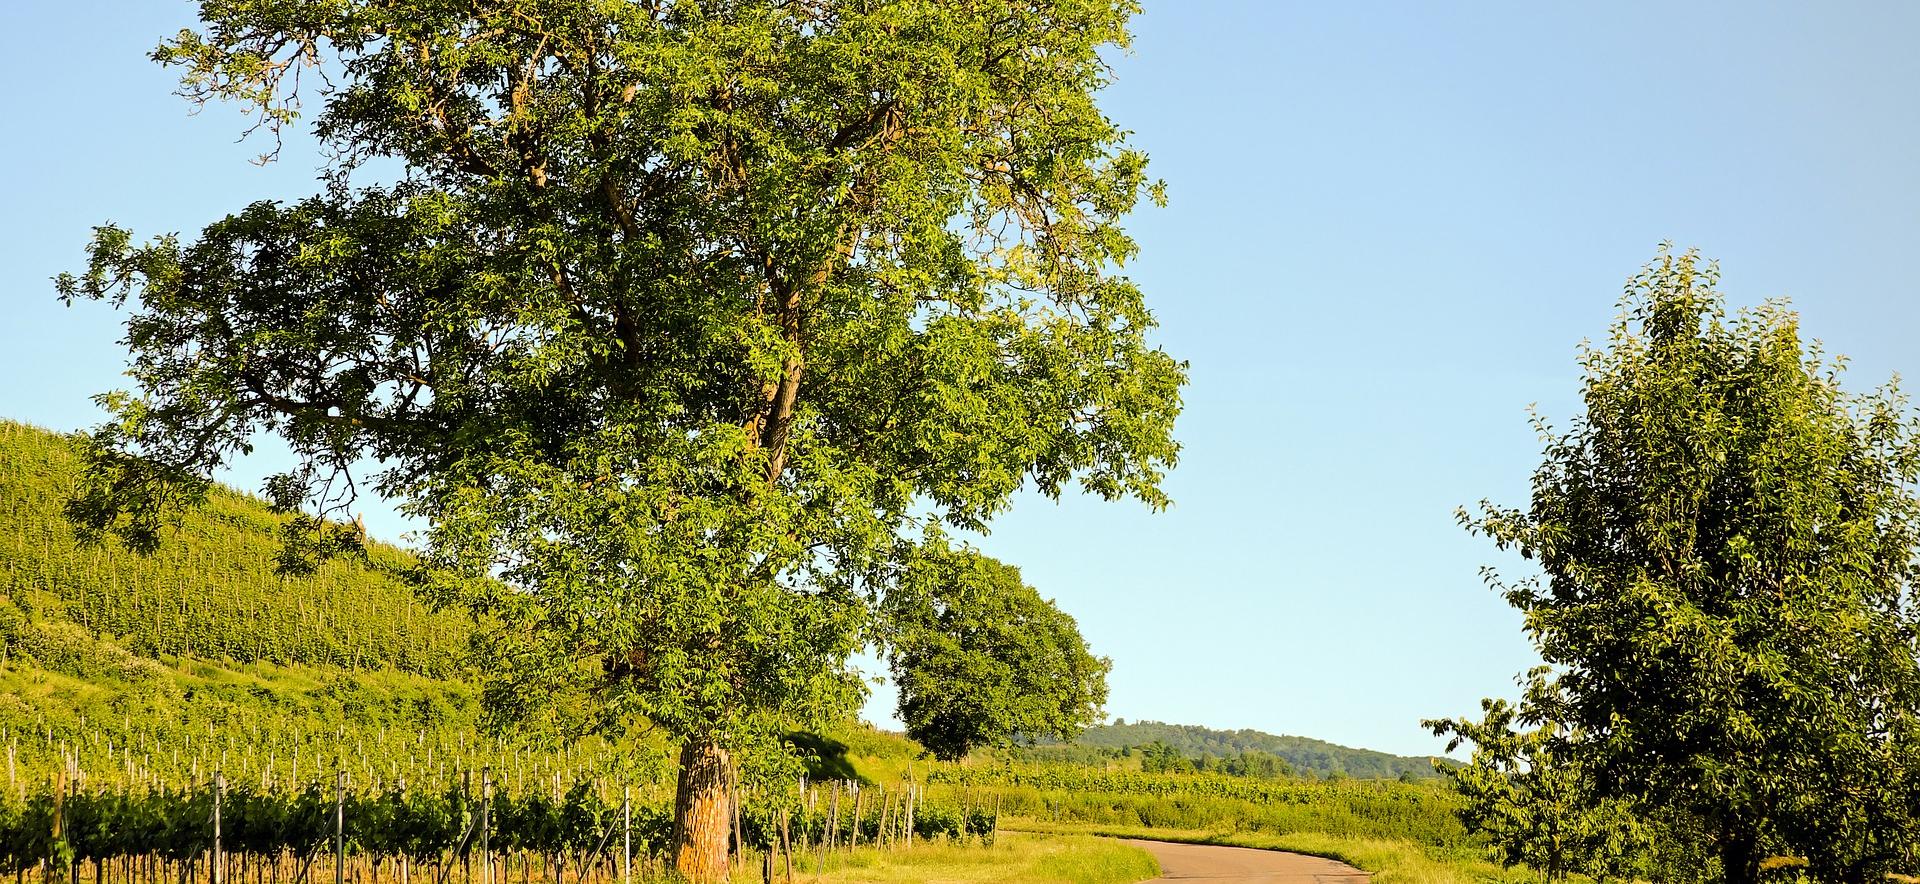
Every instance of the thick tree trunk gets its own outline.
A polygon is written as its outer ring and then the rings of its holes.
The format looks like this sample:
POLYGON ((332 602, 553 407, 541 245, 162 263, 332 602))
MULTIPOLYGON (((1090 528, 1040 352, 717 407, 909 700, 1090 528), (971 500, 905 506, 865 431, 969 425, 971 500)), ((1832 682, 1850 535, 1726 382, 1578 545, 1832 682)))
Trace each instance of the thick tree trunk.
POLYGON ((674 850, 674 867, 690 884, 722 884, 728 876, 732 791, 730 787, 730 759, 727 751, 710 738, 690 739, 683 747, 675 805, 674 850))

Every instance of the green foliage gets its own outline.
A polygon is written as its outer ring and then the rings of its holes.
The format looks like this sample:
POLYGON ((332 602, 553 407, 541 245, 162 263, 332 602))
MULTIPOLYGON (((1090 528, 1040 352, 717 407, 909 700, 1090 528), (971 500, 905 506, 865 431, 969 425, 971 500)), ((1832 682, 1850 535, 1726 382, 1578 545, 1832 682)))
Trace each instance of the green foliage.
POLYGON ((1145 745, 1121 750, 1122 757, 1138 755, 1141 771, 1151 773, 1196 772, 1271 779, 1287 777, 1293 774, 1291 767, 1282 759, 1257 750, 1241 750, 1240 754, 1217 758, 1212 753, 1204 753, 1196 758, 1189 758, 1178 749, 1164 742, 1156 741, 1145 745))
MULTIPOLYGON (((1913 595, 1920 449, 1908 404, 1891 385, 1867 396, 1842 392, 1838 367, 1802 343, 1796 315, 1777 303, 1729 315, 1714 287, 1718 271, 1692 254, 1664 253, 1633 279, 1608 344, 1585 350, 1584 415, 1566 433, 1539 425, 1546 449, 1527 511, 1487 506, 1467 526, 1538 564, 1544 577, 1496 584, 1525 617, 1526 629, 1550 669, 1534 674, 1518 709, 1490 703, 1485 721, 1435 723, 1477 744, 1483 756, 1463 778, 1483 819, 1518 816, 1520 828, 1500 836, 1525 840, 1561 836, 1525 821, 1560 819, 1566 802, 1583 809, 1568 825, 1603 822, 1620 808, 1693 837, 1718 863, 1699 858, 1686 874, 1750 883, 1770 853, 1804 857, 1813 881, 1863 881, 1914 863, 1920 688, 1913 595), (1537 776, 1523 773, 1530 759, 1546 766, 1537 776), (1502 773, 1516 778, 1509 788, 1489 779, 1502 773)), ((1581 840, 1614 840, 1608 823, 1571 839, 1592 858, 1607 853, 1581 840)))
POLYGON ((1127 770, 1106 771, 1061 765, 1016 764, 997 766, 939 766, 927 775, 930 784, 977 796, 989 794, 1007 816, 1051 822, 1077 822, 1179 829, 1217 829, 1274 832, 1315 832, 1344 836, 1399 839, 1449 850, 1479 851, 1480 842, 1469 835, 1458 817, 1461 799, 1438 783, 1403 783, 1391 780, 1289 781, 1194 773, 1149 773, 1127 770))
MULTIPOLYGON (((36 428, 0 419, 0 593, 17 607, 117 638, 123 649, 144 657, 173 656, 356 668, 392 668, 441 677, 463 672, 469 625, 463 618, 426 609, 398 575, 411 565, 408 555, 390 547, 368 544, 365 559, 335 559, 309 575, 286 576, 273 567, 287 519, 258 501, 217 486, 208 487, 206 504, 160 529, 167 542, 148 555, 77 541, 61 510, 80 477, 83 457, 72 441, 36 428)), ((9 619, 25 615, 0 613, 0 641, 10 632, 9 619)))
MULTIPOLYGON (((357 783, 434 782, 489 766, 518 785, 594 776, 634 786, 650 797, 662 791, 670 753, 657 738, 555 740, 547 734, 488 735, 482 728, 478 692, 470 685, 396 672, 362 672, 255 664, 218 665, 192 660, 141 661, 143 681, 124 681, 107 671, 58 671, 18 658, 0 668, 0 741, 15 763, 6 783, 10 790, 46 785, 71 766, 91 785, 116 788, 181 787, 222 768, 233 782, 286 787, 337 767, 348 771, 357 783)), ((112 659, 126 653, 96 639, 95 652, 112 659)))
POLYGON ((1006 744, 1017 738, 1072 738, 1100 717, 1111 662, 1090 653, 1073 619, 1022 581, 1017 569, 973 552, 929 549, 885 602, 883 617, 899 698, 898 711, 910 737, 944 760, 961 759, 976 747, 1006 744))
POLYGON ((872 782, 859 773, 848 756, 849 746, 833 738, 805 731, 787 734, 784 740, 789 750, 801 759, 808 779, 814 781, 835 780, 868 783, 872 782))
POLYGON ((1568 728, 1550 724, 1526 730, 1515 727, 1521 708, 1538 708, 1546 703, 1533 693, 1559 689, 1543 669, 1528 674, 1529 697, 1518 707, 1503 700, 1483 701, 1484 718, 1478 722, 1459 720, 1429 722, 1437 735, 1451 735, 1449 750, 1470 742, 1474 747, 1472 764, 1444 769, 1466 801, 1460 815, 1471 830, 1487 838, 1503 865, 1535 868, 1547 881, 1564 881, 1576 874, 1603 881, 1653 880, 1676 883, 1699 880, 1708 863, 1698 828, 1671 814, 1636 809, 1631 801, 1599 791, 1596 772, 1584 766, 1595 760, 1578 752, 1568 728))
MULTIPOLYGON (((479 803, 456 784, 490 767, 496 779, 494 846, 507 850, 579 849, 608 811, 611 793, 571 787, 555 797, 553 783, 631 785, 638 799, 635 842, 644 850, 661 850, 671 830, 666 775, 672 749, 655 736, 634 742, 495 738, 483 729, 478 689, 466 681, 405 671, 391 657, 372 670, 338 667, 334 656, 301 657, 297 632, 287 648, 249 661, 142 656, 127 647, 165 647, 178 619, 131 620, 125 634, 105 636, 65 618, 73 599, 99 604, 127 601, 107 592, 32 592, 41 604, 29 611, 0 595, 0 739, 12 763, 0 803, 0 863, 102 859, 143 844, 177 860, 193 860, 208 842, 206 780, 218 769, 230 783, 223 823, 228 850, 263 854, 288 845, 298 857, 331 832, 332 771, 348 773, 349 849, 355 855, 408 856, 420 864, 446 862, 479 803), (67 802, 67 839, 51 840, 52 785, 69 770, 82 786, 67 802)), ((860 726, 841 726, 829 736, 793 735, 814 781, 830 777, 875 784, 855 770, 850 753, 907 763, 925 752, 908 738, 860 726)), ((192 554, 225 556, 215 574, 271 574, 277 515, 215 485, 211 500, 232 500, 252 533, 231 532, 232 543, 192 554)), ((337 633, 382 642, 398 617, 432 617, 380 571, 367 570, 367 604, 334 612, 337 633)), ((42 477, 48 486, 71 480, 68 444, 52 434, 6 424, 8 474, 42 477)), ((954 793, 923 803, 916 826, 924 838, 985 840, 994 829, 991 809, 954 793)), ((104 581, 88 568, 126 568, 122 579, 139 582, 173 566, 170 543, 148 557, 82 548, 58 587, 88 587, 104 581)), ((249 594, 247 616, 215 616, 190 641, 214 643, 255 623, 288 622, 311 597, 292 590, 249 594)), ((797 811, 790 783, 752 777, 757 761, 748 759, 743 825, 750 842, 768 837, 778 813, 797 811)), ((59 495, 12 483, 14 524, 60 527, 59 495)), ((826 830, 826 807, 818 802, 789 823, 796 836, 813 837, 826 830)), ((866 840, 879 833, 881 814, 871 802, 859 824, 866 840)), ((208 510, 186 513, 178 535, 192 538, 208 510)), ((843 801, 841 831, 853 824, 854 806, 843 801)), ((353 564, 336 561, 307 583, 353 564)), ((463 634, 454 620, 447 653, 463 634)), ((371 649, 354 659, 383 660, 371 649)))
POLYGON ((1156 741, 1137 748, 1141 770, 1147 773, 1168 773, 1193 769, 1193 763, 1177 749, 1167 743, 1156 741))
POLYGON ((70 512, 81 529, 154 549, 166 512, 207 501, 207 477, 272 432, 300 463, 266 487, 275 504, 308 513, 289 530, 285 565, 300 566, 353 546, 329 516, 369 489, 429 524, 419 580, 432 595, 486 614, 491 702, 510 715, 535 714, 530 701, 561 697, 616 729, 642 716, 682 739, 740 746, 798 722, 826 721, 853 705, 859 686, 844 664, 873 622, 874 606, 918 555, 924 517, 979 529, 1024 486, 1055 496, 1072 487, 1161 506, 1184 367, 1147 341, 1155 324, 1139 290, 1116 270, 1136 249, 1119 222, 1142 196, 1160 197, 1141 156, 1093 99, 1111 77, 1102 52, 1127 43, 1131 0, 1013 6, 995 2, 564 4, 509 0, 450 6, 331 0, 207 0, 200 23, 157 49, 193 99, 239 101, 275 132, 302 106, 317 109, 313 132, 337 159, 320 194, 292 204, 256 203, 184 240, 99 228, 85 269, 57 280, 61 295, 124 305, 135 391, 101 397, 114 418, 96 430, 70 512), (300 87, 299 70, 324 61, 334 78, 300 87))
MULTIPOLYGON (((620 848, 624 819, 621 796, 585 780, 559 790, 549 785, 515 788, 499 783, 488 799, 473 782, 453 781, 441 786, 342 789, 337 799, 348 856, 405 857, 419 864, 444 864, 477 854, 483 819, 490 847, 503 853, 529 853, 584 864, 620 848)), ((30 870, 49 862, 56 868, 150 854, 178 863, 200 859, 213 847, 214 784, 205 782, 177 788, 56 791, 42 788, 19 795, 0 795, 0 874, 30 870)), ((333 842, 337 795, 329 777, 283 788, 265 789, 238 782, 221 790, 221 846, 226 852, 270 858, 286 854, 306 862, 333 842)), ((743 846, 762 851, 778 844, 783 820, 793 837, 817 840, 830 829, 844 839, 857 826, 870 843, 886 828, 889 837, 904 837, 903 822, 879 811, 856 815, 851 803, 840 809, 838 822, 824 806, 802 810, 791 793, 751 801, 741 814, 743 846)), ((984 808, 930 802, 916 809, 912 836, 930 841, 991 843, 998 819, 984 808)), ((669 847, 672 822, 668 804, 632 805, 630 834, 636 853, 662 855, 669 847)))

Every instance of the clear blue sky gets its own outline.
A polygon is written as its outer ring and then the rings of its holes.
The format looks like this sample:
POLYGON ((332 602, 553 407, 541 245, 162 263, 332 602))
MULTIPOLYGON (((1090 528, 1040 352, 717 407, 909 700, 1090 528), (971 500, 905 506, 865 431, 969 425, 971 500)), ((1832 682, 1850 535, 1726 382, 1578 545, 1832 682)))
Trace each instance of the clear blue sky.
MULTIPOLYGON (((1623 281, 1666 238, 1720 259, 1735 303, 1789 295, 1830 350, 1852 355, 1854 385, 1918 368, 1920 261, 1920 4, 1800 4, 1282 3, 1151 0, 1108 103, 1171 185, 1172 205, 1134 220, 1144 251, 1133 271, 1157 306, 1167 347, 1193 363, 1172 510, 1155 516, 1134 505, 1024 500, 983 543, 1076 615, 1098 651, 1114 658, 1112 715, 1307 735, 1408 754, 1437 751, 1418 719, 1471 711, 1533 661, 1514 615, 1480 583, 1476 568, 1498 557, 1454 526, 1452 509, 1485 497, 1521 504, 1539 448, 1524 420, 1528 403, 1561 418, 1574 408, 1576 343, 1604 333, 1623 281)), ((89 226, 110 219, 144 232, 190 231, 252 199, 310 193, 316 155, 299 139, 273 168, 248 166, 260 145, 233 143, 243 121, 231 107, 191 117, 144 52, 192 15, 186 2, 75 0, 10 6, 0 36, 6 134, 0 141, 0 415, 66 430, 94 421, 88 395, 118 384, 117 318, 96 305, 65 309, 53 299, 48 277, 77 266, 89 226)), ((250 488, 267 467, 249 464, 235 478, 250 488)), ((392 517, 370 512, 375 531, 400 532, 392 517)))

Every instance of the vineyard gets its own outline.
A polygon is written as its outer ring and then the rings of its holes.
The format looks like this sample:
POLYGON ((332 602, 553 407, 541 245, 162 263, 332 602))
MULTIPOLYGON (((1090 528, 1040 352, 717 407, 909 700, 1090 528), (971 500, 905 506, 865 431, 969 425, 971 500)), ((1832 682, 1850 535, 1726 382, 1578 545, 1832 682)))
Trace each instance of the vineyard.
POLYGON ((1088 823, 1115 826, 1287 833, 1318 832, 1336 836, 1403 840, 1447 852, 1476 852, 1481 844, 1465 830, 1458 818, 1459 797, 1441 784, 1430 782, 1406 783, 1395 780, 1268 780, 1212 774, 1154 773, 1062 765, 1006 764, 976 767, 942 766, 928 773, 928 781, 952 791, 991 793, 1008 816, 1051 823, 1088 823))
POLYGON ((374 543, 365 561, 331 561, 311 575, 290 578, 274 572, 284 517, 276 516, 259 499, 217 487, 205 507, 186 515, 157 551, 145 556, 111 544, 81 546, 61 511, 77 477, 78 457, 69 440, 40 429, 0 419, 0 593, 24 609, 64 619, 97 634, 116 637, 128 651, 144 657, 187 656, 205 659, 354 668, 388 668, 441 678, 460 673, 468 628, 459 616, 427 610, 395 575, 408 564, 404 551, 374 543))
MULTIPOLYGON (((651 878, 670 844, 671 808, 667 804, 635 802, 629 789, 612 790, 602 781, 554 782, 551 789, 514 790, 484 770, 437 789, 394 784, 357 789, 338 771, 329 787, 320 778, 291 789, 226 783, 223 774, 190 788, 88 790, 69 783, 0 800, 0 872, 64 871, 76 882, 231 882, 384 881, 463 882, 592 882, 651 878)), ((906 850, 914 840, 992 840, 999 821, 993 809, 927 802, 923 791, 910 786, 892 790, 832 782, 789 789, 779 795, 745 792, 733 826, 732 848, 744 859, 752 854, 768 876, 823 862, 826 852, 868 846, 906 850)))
MULTIPOLYGON (((73 455, 65 439, 31 428, 0 422, 0 739, 7 771, 0 799, 0 874, 128 884, 449 884, 588 884, 654 877, 669 846, 674 752, 656 733, 610 739, 533 733, 494 737, 483 726, 479 691, 464 675, 465 624, 422 607, 392 574, 406 565, 403 552, 377 547, 368 562, 336 561, 309 578, 285 579, 271 572, 277 518, 248 496, 221 490, 207 511, 186 514, 175 539, 151 557, 75 543, 58 509, 72 479, 73 455)), ((992 838, 1001 815, 1032 821, 1218 828, 1256 832, 1323 831, 1405 839, 1446 849, 1470 849, 1449 793, 1425 785, 1142 771, 1102 748, 1086 763, 1013 751, 978 766, 931 764, 904 738, 856 728, 799 746, 813 781, 747 779, 731 841, 740 861, 780 877, 826 864, 833 849, 992 838)))
MULTIPOLYGON (((530 733, 511 740, 484 735, 477 689, 463 676, 466 625, 421 606, 394 574, 406 565, 404 552, 376 546, 366 562, 338 561, 306 577, 285 578, 272 571, 279 519, 249 496, 220 488, 206 509, 186 514, 172 539, 151 556, 77 543, 59 510, 73 481, 75 454, 66 439, 34 428, 0 421, 0 742, 5 752, 5 791, 0 794, 0 873, 69 870, 74 880, 123 881, 590 881, 650 873, 669 837, 672 751, 656 734, 617 739, 530 733)), ((985 807, 867 783, 842 761, 835 780, 744 789, 734 848, 803 864, 808 852, 934 838, 991 837, 995 815, 985 807)))

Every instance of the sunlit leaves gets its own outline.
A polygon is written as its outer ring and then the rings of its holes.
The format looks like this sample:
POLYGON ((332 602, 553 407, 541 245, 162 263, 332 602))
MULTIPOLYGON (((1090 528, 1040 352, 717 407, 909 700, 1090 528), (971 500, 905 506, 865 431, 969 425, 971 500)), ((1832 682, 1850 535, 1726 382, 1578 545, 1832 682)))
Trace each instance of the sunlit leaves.
MULTIPOLYGON (((428 526, 416 579, 430 599, 479 611, 494 711, 570 726, 616 728, 642 719, 681 739, 751 747, 786 725, 844 715, 861 694, 846 659, 881 630, 881 609, 922 557, 929 522, 983 530, 1022 488, 1057 496, 1072 487, 1162 507, 1185 366, 1156 347, 1144 294, 1119 272, 1137 248, 1120 223, 1141 197, 1158 198, 1144 159, 1094 99, 1112 77, 1103 54, 1126 44, 1130 0, 652 3, 527 0, 396 4, 363 0, 203 0, 200 27, 163 43, 155 57, 178 70, 190 99, 236 101, 276 132, 303 113, 332 160, 316 197, 248 206, 183 244, 102 228, 83 272, 59 281, 61 294, 125 304, 135 393, 114 400, 75 513, 89 529, 142 540, 157 517, 265 433, 281 438, 298 462, 268 489, 276 503, 306 511, 286 545, 288 570, 351 547, 343 518, 363 493, 385 497, 428 526)), ((970 712, 1004 716, 976 733, 1065 732, 1098 707, 1099 666, 1065 617, 1023 586, 953 600, 991 649, 983 666, 1058 651, 1061 684, 1019 684, 1050 710, 969 694, 970 712), (990 628, 995 617, 1035 626, 1031 636, 990 628)))
POLYGON ((1915 545, 1920 536, 1914 417, 1893 386, 1863 396, 1842 391, 1837 366, 1801 341, 1797 316, 1778 303, 1729 314, 1716 290, 1717 270, 1691 253, 1664 252, 1631 281, 1608 343, 1583 351, 1585 413, 1565 432, 1539 424, 1546 447, 1528 510, 1488 506, 1462 523, 1538 564, 1542 579, 1495 583, 1525 616, 1526 629, 1551 671, 1536 676, 1516 720, 1540 732, 1511 734, 1493 707, 1483 724, 1441 723, 1479 746, 1480 762, 1511 772, 1525 755, 1560 772, 1591 809, 1619 799, 1644 818, 1673 820, 1704 832, 1725 881, 1751 881, 1769 853, 1804 857, 1815 880, 1851 880, 1906 864, 1914 831, 1916 722, 1920 720, 1920 666, 1916 666, 1915 545), (1488 756, 1521 739, 1540 741, 1537 748, 1488 756))

